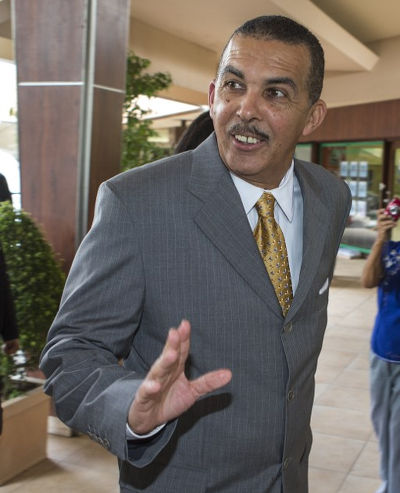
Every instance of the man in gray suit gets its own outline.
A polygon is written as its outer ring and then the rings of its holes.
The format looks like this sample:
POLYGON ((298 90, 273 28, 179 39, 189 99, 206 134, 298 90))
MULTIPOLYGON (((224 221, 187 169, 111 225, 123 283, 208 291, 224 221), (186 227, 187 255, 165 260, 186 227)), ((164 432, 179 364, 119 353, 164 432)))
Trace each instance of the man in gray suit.
POLYGON ((121 491, 169 493, 307 493, 308 456, 311 446, 310 418, 314 392, 314 376, 327 319, 328 287, 333 275, 335 258, 350 206, 348 186, 318 165, 293 159, 296 142, 320 126, 327 109, 320 97, 324 70, 323 51, 317 39, 304 27, 285 17, 267 16, 248 21, 234 32, 221 56, 216 78, 209 86, 209 103, 216 132, 195 149, 119 175, 100 186, 93 226, 79 248, 41 362, 48 379, 45 391, 53 396, 58 416, 73 428, 88 434, 119 458, 121 491), (262 258, 254 237, 259 227, 258 205, 266 190, 275 204, 272 221, 287 247, 281 261, 290 263, 289 294, 284 300, 275 288, 276 272, 266 271, 271 249, 262 247, 262 258))

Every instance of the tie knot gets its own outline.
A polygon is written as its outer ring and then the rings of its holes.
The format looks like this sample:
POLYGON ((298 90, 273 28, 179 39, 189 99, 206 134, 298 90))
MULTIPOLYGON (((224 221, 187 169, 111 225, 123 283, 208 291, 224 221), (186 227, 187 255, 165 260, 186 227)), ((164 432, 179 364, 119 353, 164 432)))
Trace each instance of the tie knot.
POLYGON ((273 195, 269 193, 264 192, 260 199, 259 199, 255 205, 255 207, 259 215, 264 218, 267 218, 271 216, 273 217, 274 215, 274 209, 275 199, 273 195))

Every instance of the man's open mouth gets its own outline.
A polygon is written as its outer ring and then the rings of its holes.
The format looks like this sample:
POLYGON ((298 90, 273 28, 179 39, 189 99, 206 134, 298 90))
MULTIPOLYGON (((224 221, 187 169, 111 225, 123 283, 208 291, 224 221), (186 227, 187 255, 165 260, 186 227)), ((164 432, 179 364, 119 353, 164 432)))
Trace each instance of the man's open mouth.
POLYGON ((248 144, 256 144, 260 142, 260 139, 255 138, 257 137, 243 135, 239 134, 235 134, 234 136, 237 141, 248 144))

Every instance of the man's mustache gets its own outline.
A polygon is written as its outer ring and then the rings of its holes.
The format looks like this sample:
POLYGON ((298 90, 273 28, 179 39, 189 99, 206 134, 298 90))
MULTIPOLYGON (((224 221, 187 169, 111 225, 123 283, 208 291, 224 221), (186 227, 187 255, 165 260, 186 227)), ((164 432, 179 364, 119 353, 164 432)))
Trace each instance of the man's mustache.
POLYGON ((239 134, 250 135, 258 138, 261 140, 269 140, 269 136, 262 131, 258 129, 255 125, 249 124, 238 123, 233 125, 232 126, 229 131, 232 134, 239 134))

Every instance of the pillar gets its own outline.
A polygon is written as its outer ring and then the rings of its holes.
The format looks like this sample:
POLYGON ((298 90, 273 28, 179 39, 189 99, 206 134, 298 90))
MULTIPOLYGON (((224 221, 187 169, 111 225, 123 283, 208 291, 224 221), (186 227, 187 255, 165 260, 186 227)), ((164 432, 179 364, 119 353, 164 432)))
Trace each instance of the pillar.
POLYGON ((90 226, 97 189, 100 183, 119 172, 122 110, 125 86, 126 58, 130 10, 129 0, 13 0, 15 55, 17 66, 19 147, 20 153, 22 205, 42 227, 46 237, 63 260, 67 271, 77 247, 90 226))

